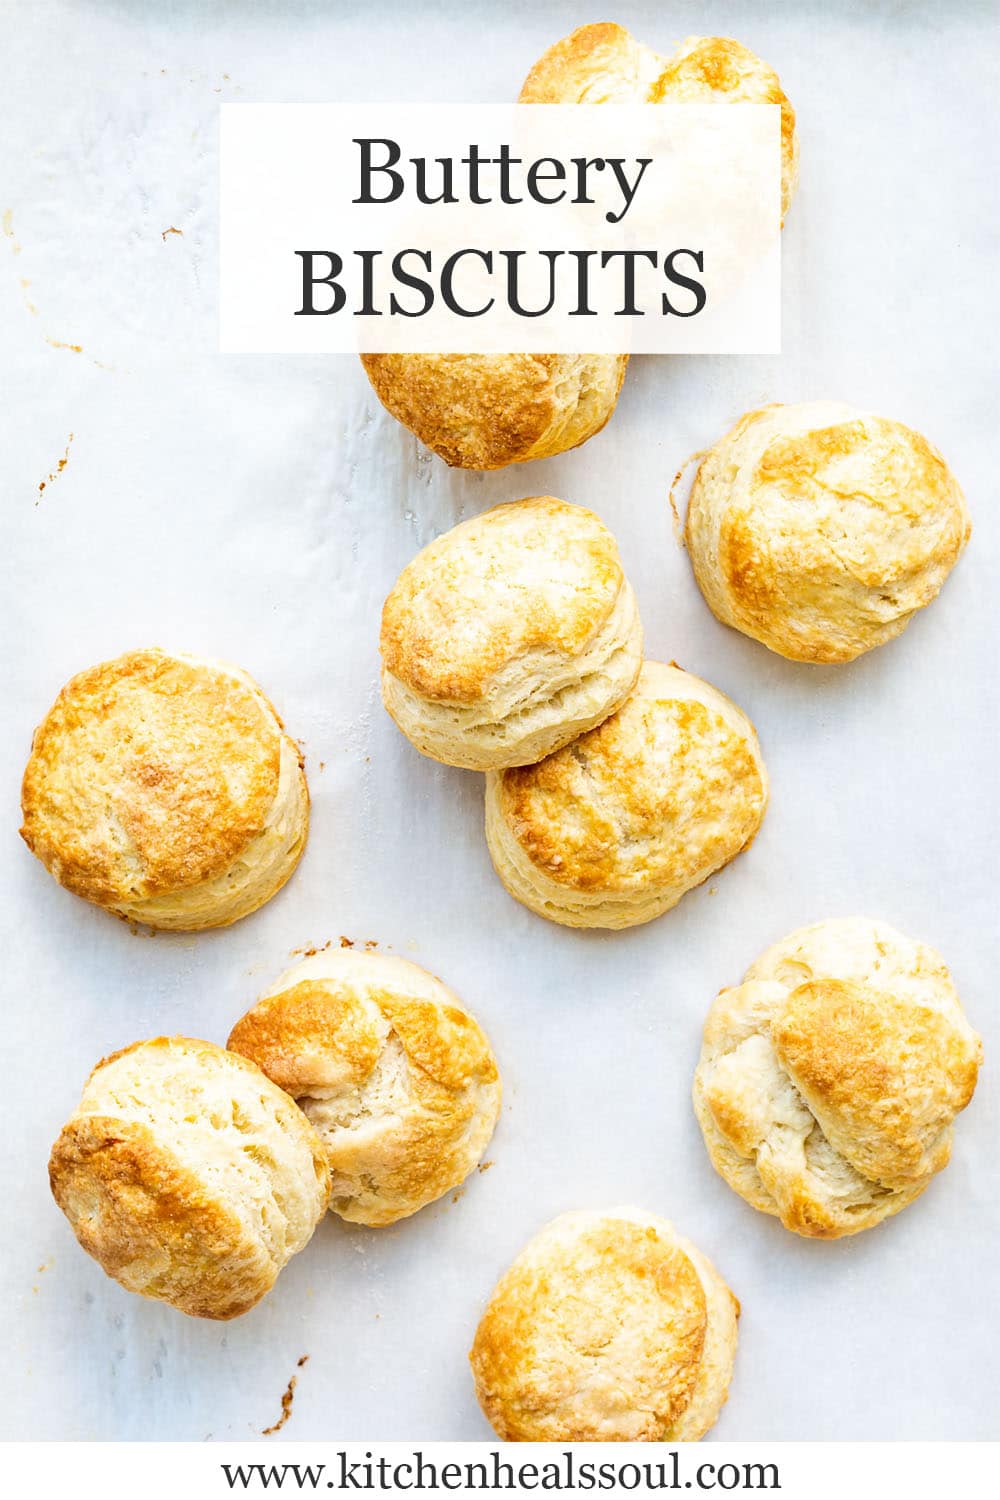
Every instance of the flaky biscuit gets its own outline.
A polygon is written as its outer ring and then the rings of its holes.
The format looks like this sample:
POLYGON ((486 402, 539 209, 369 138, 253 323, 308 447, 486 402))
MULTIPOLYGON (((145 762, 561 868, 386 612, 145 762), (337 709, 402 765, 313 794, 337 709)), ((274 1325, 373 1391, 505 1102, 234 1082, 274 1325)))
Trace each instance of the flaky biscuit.
POLYGON ((693 484, 686 521, 686 540, 698 584, 715 616, 791 660, 810 662, 846 662, 902 633, 913 614, 934 599, 965 546, 972 529, 962 492, 939 452, 919 434, 901 424, 832 401, 769 406, 746 414, 703 458, 693 484))
POLYGON ((476 1332, 470 1356, 477 1397, 496 1434, 504 1441, 692 1441, 701 1438, 717 1419, 728 1394, 737 1340, 738 1302, 710 1262, 663 1219, 630 1207, 616 1211, 563 1213, 531 1240, 498 1283, 476 1332))
POLYGON ((164 1037, 136 1044, 105 1059, 91 1073, 79 1105, 53 1147, 50 1160, 51 1189, 83 1249, 128 1290, 167 1302, 190 1315, 227 1320, 248 1311, 265 1295, 290 1257, 307 1243, 328 1204, 329 1174, 321 1142, 299 1108, 252 1064, 209 1043, 182 1037, 164 1037))
POLYGON ((490 471, 515 463, 552 456, 582 444, 602 429, 614 411, 628 362, 628 355, 588 354, 365 354, 361 360, 379 400, 391 414, 452 467, 490 471))
POLYGON ((682 896, 750 845, 763 819, 768 797, 768 779, 753 726, 739 708, 715 688, 681 669, 646 661, 632 694, 612 718, 535 766, 487 773, 486 837, 495 867, 508 891, 537 914, 571 927, 624 928, 648 921, 675 906, 682 896))
POLYGON ((697 103, 712 101, 779 105, 781 110, 782 218, 786 214, 798 180, 798 143, 794 112, 774 70, 741 43, 725 37, 689 37, 668 56, 659 54, 635 39, 625 28, 613 23, 598 23, 581 27, 551 47, 533 67, 521 91, 520 102, 543 104, 658 103, 662 102, 697 103))
POLYGON ((312 955, 290 969, 234 1027, 227 1046, 256 1062, 272 1080, 295 1099, 323 1141, 332 1175, 331 1211, 350 1221, 375 1226, 390 1224, 413 1213, 458 1186, 478 1163, 496 1126, 502 1089, 493 1053, 483 1031, 443 983, 414 964, 386 955, 339 950, 312 955))
POLYGON ((834 1239, 870 1228, 913 1201, 950 1159, 953 1119, 971 1100, 982 1055, 981 1042, 966 1020, 947 969, 937 952, 875 921, 853 918, 827 921, 798 930, 771 948, 747 971, 742 985, 721 992, 709 1012, 694 1087, 695 1108, 715 1170, 746 1200, 803 1236, 834 1239))
POLYGON ((603 721, 621 704, 635 683, 642 662, 642 631, 634 594, 623 572, 615 539, 594 513, 546 495, 501 505, 452 529, 430 544, 404 569, 384 605, 381 630, 382 686, 385 707, 417 749, 446 764, 481 770, 533 763, 603 721))
POLYGON ((151 649, 129 653, 76 675, 64 688, 35 734, 22 785, 23 839, 54 877, 66 888, 118 915, 159 928, 190 930, 227 925, 259 908, 286 883, 302 855, 308 831, 309 797, 299 752, 259 686, 240 669, 203 658, 151 649))

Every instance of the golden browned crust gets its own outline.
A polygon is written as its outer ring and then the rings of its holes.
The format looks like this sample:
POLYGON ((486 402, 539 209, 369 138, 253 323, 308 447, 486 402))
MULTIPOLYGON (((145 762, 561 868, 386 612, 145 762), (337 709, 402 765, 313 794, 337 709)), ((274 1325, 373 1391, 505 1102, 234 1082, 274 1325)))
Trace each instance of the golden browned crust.
POLYGON ((381 651, 386 669, 412 689, 431 699, 469 702, 480 698, 497 673, 516 659, 543 648, 568 656, 576 656, 610 616, 624 577, 615 539, 595 513, 550 496, 537 496, 499 506, 452 529, 423 549, 401 574, 386 601, 382 614, 381 651))
POLYGON ((626 372, 627 355, 566 355, 366 354, 361 360, 377 396, 390 413, 451 466, 490 471, 510 464, 553 455, 581 444, 602 429, 612 413, 626 372))
POLYGON ((476 1332, 470 1358, 478 1399, 492 1426, 503 1441, 661 1441, 672 1437, 698 1438, 711 1426, 726 1398, 735 1350, 737 1303, 709 1263, 676 1234, 667 1222, 631 1209, 605 1214, 567 1213, 551 1223, 529 1243, 498 1283, 476 1332))
POLYGON ((539 764, 490 774, 487 785, 487 836, 495 866, 511 893, 541 914, 572 926, 628 926, 657 916, 752 842, 767 806, 767 779, 753 727, 736 706, 706 683, 678 669, 646 661, 634 692, 614 717, 539 764))
POLYGON ((717 99, 730 102, 776 104, 781 108, 782 216, 786 216, 798 179, 798 144, 794 111, 774 70, 738 41, 723 37, 693 37, 683 41, 671 56, 661 55, 637 41, 623 28, 611 22, 583 26, 551 47, 531 70, 519 96, 522 103, 563 104, 694 102, 717 99))
POLYGON ((127 1289, 166 1302, 193 1316, 227 1320, 248 1310, 269 1290, 287 1259, 307 1241, 326 1207, 330 1178, 321 1144, 296 1105, 251 1064, 205 1042, 165 1037, 123 1049, 98 1064, 87 1083, 79 1109, 63 1129, 52 1150, 49 1167, 51 1189, 83 1249, 127 1289))
POLYGON ((929 1176, 946 1165, 950 1154, 952 1120, 970 1103, 977 1081, 979 1049, 966 1028, 958 1029, 950 1016, 850 982, 826 979, 807 982, 794 989, 772 1019, 771 1033, 776 1055, 817 1119, 826 1122, 826 1138, 864 1176, 887 1185, 902 1184, 929 1176))
POLYGON ((857 918, 822 923, 789 935, 754 964, 739 987, 721 992, 708 1015, 694 1089, 695 1107, 714 1166, 732 1187, 758 1209, 778 1216, 788 1229, 809 1237, 834 1238, 868 1229, 914 1200, 950 1159, 953 1119, 972 1099, 982 1046, 965 1019, 946 969, 936 953, 883 925, 857 918))
POLYGON ((919 434, 901 424, 832 401, 770 406, 746 413, 704 458, 694 479, 686 524, 687 545, 699 586, 717 617, 790 659, 811 662, 847 662, 900 634, 914 613, 934 599, 966 544, 971 528, 962 492, 939 452, 919 434))
POLYGON ((295 1098, 321 1136, 334 1178, 330 1209, 351 1221, 383 1226, 411 1214, 456 1187, 476 1165, 489 1142, 499 1114, 501 1087, 495 1060, 486 1035, 443 983, 412 964, 384 955, 343 951, 317 955, 295 966, 234 1027, 227 1046, 256 1062, 271 1079, 295 1098))
POLYGON ((637 679, 642 657, 642 631, 632 590, 624 576, 615 541, 596 514, 545 495, 501 505, 452 529, 425 548, 404 570, 386 601, 382 617, 383 699, 395 722, 419 750, 445 763, 481 770, 533 763, 604 720, 622 703, 637 679))
POLYGON ((54 1145, 49 1162, 50 1185, 56 1201, 71 1222, 80 1246, 126 1288, 168 1302, 189 1315, 225 1320, 247 1312, 272 1285, 277 1272, 260 1245, 248 1240, 239 1217, 215 1200, 195 1173, 182 1168, 149 1128, 99 1116, 86 1116, 69 1122, 54 1145))
POLYGON ((217 663, 151 649, 130 653, 78 674, 64 688, 35 734, 22 786, 23 839, 61 884, 87 900, 153 925, 199 927, 232 920, 265 901, 289 877, 304 847, 308 816, 308 796, 298 754, 270 703, 247 675, 217 663), (248 865, 247 887, 226 885, 226 877, 238 860, 248 865))

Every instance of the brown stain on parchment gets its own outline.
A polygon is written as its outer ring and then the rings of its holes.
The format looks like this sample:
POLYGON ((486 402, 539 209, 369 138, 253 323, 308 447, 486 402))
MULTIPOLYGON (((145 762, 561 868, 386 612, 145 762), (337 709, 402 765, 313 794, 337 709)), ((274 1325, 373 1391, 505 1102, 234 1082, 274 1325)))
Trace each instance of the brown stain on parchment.
MULTIPOLYGON (((281 1430, 290 1418, 292 1414, 294 1399, 294 1395, 297 1383, 297 1377, 294 1373, 290 1378, 284 1393, 281 1397, 281 1412, 276 1422, 262 1430, 262 1435, 271 1435, 281 1430)), ((305 1353, 297 1362, 296 1369, 300 1369, 309 1361, 309 1356, 305 1353)))
POLYGON ((74 433, 70 432, 64 452, 57 464, 38 485, 38 495, 34 504, 38 505, 47 487, 53 483, 61 474, 68 464, 70 447, 74 439, 74 433))

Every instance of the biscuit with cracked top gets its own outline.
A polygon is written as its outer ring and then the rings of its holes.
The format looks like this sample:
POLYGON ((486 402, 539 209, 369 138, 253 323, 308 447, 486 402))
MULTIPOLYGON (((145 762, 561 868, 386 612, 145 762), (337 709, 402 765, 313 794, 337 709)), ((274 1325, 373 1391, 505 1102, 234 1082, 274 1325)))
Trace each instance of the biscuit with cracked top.
POLYGON ((739 986, 722 991, 709 1011, 694 1086, 695 1109, 714 1168, 747 1201, 805 1237, 832 1239, 868 1229, 912 1203, 950 1159, 954 1118, 971 1100, 982 1055, 981 1043, 965 1017, 947 969, 937 953, 880 922, 852 918, 826 921, 791 933, 754 962, 739 986))
POLYGON ((352 1222, 381 1227, 410 1215, 458 1186, 476 1166, 486 1149, 499 1115, 502 1087, 490 1043, 478 1024, 442 982, 412 963, 387 955, 340 950, 312 955, 290 969, 234 1027, 227 1046, 249 1058, 297 1101, 323 1141, 332 1175, 331 1211, 352 1222))

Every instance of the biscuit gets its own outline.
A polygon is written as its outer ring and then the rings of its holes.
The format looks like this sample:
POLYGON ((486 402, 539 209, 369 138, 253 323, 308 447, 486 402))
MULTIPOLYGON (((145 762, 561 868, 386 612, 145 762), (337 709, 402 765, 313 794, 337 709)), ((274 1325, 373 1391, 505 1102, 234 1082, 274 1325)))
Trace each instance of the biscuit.
POLYGON ((646 922, 673 907, 684 895, 750 845, 763 819, 768 797, 768 781, 755 731, 739 708, 715 688, 679 668, 646 661, 633 693, 614 716, 536 766, 487 773, 486 837, 496 870, 509 892, 537 914, 572 927, 624 928, 646 922))
POLYGON ((694 1106, 714 1168, 743 1198, 802 1236, 831 1239, 868 1229, 912 1202, 950 1159, 953 1120, 972 1098, 982 1054, 981 1043, 967 1022, 947 969, 937 952, 873 920, 852 918, 824 922, 795 931, 756 960, 739 986, 722 991, 709 1011, 694 1086, 694 1106))
POLYGON ((693 484, 686 521, 686 540, 698 585, 716 617, 790 660, 819 663, 846 662, 902 633, 913 614, 934 599, 965 546, 971 529, 963 494, 940 454, 920 434, 900 424, 831 401, 776 404, 746 414, 703 458, 693 484))
POLYGON ((101 1062, 90 1075, 79 1105, 51 1150, 51 1190, 83 1249, 128 1290, 166 1302, 189 1315, 227 1320, 248 1311, 268 1292, 288 1259, 306 1244, 326 1209, 330 1178, 321 1142, 298 1107, 252 1064, 209 1043, 182 1037, 162 1037, 128 1047, 101 1062))
POLYGON ((737 103, 776 104, 781 108, 782 219, 787 213, 798 179, 798 143, 794 111, 773 69, 738 41, 722 37, 690 37, 667 57, 636 41, 626 29, 610 22, 582 26, 549 49, 533 67, 521 91, 519 102, 541 104, 591 104, 700 103, 715 100, 737 103))
POLYGON ((528 460, 550 457, 578 446, 600 431, 613 413, 626 372, 627 354, 367 354, 360 357, 373 388, 386 410, 452 467, 491 471, 528 460))
POLYGON ((606 719, 624 701, 636 681, 642 661, 642 631, 634 594, 624 575, 614 539, 595 513, 550 497, 535 497, 499 506, 452 529, 429 545, 405 568, 384 605, 381 634, 383 700, 389 713, 419 751, 449 765, 485 770, 534 763, 606 719))
POLYGON ((259 908, 287 882, 304 850, 308 829, 309 797, 299 753, 257 683, 239 669, 203 658, 151 649, 132 652, 76 675, 64 688, 35 734, 22 786, 23 840, 62 886, 117 915, 158 928, 192 930, 227 925, 259 908))
POLYGON ((501 1084, 489 1040, 449 989, 415 964, 384 955, 341 950, 313 955, 291 968, 234 1027, 227 1046, 256 1062, 274 1082, 296 1100, 322 1139, 332 1175, 331 1211, 352 1222, 375 1226, 395 1223, 457 1187, 478 1163, 493 1133, 500 1110, 501 1084))
POLYGON ((728 1394, 737 1340, 738 1302, 710 1262, 663 1219, 630 1207, 615 1211, 566 1213, 551 1222, 526 1246, 497 1285, 478 1328, 470 1355, 477 1396, 486 1416, 501 1440, 560 1442, 692 1441, 701 1438, 717 1419, 728 1394))

